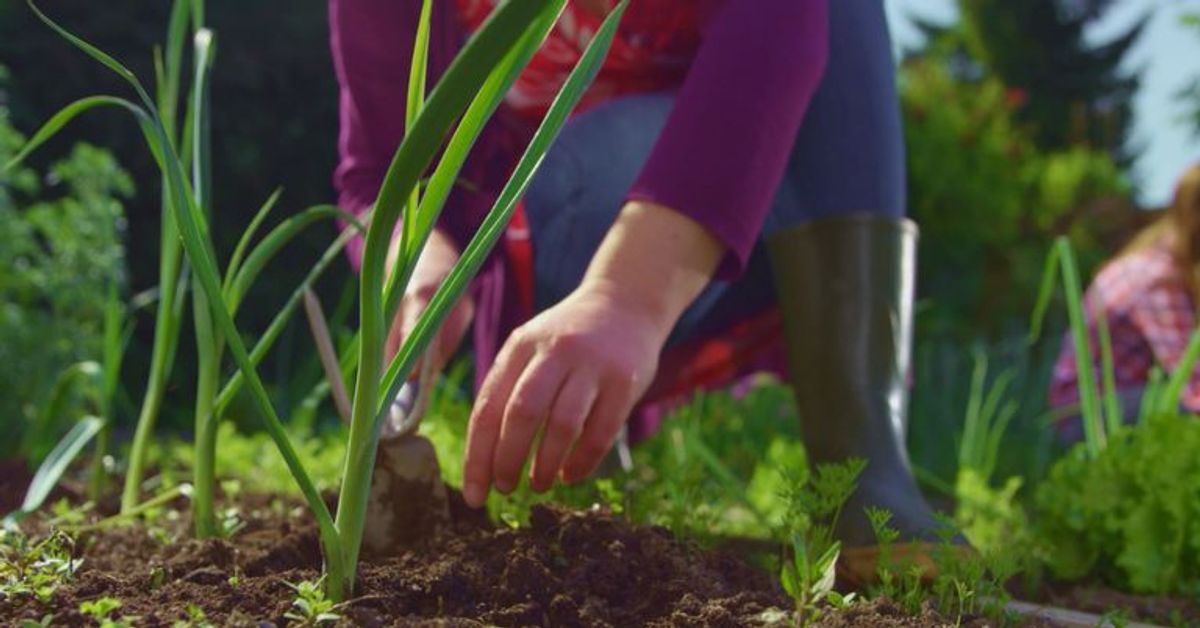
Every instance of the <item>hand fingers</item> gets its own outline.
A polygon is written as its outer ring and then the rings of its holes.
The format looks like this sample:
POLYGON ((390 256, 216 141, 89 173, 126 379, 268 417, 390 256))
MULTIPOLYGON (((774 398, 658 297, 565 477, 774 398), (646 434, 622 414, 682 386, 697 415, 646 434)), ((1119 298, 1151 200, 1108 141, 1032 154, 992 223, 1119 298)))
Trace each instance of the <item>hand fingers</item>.
POLYGON ((587 373, 576 370, 569 374, 553 404, 530 475, 532 489, 538 492, 546 491, 551 487, 574 442, 582 433, 585 421, 598 395, 597 379, 587 373))
POLYGON ((492 481, 493 454, 496 442, 500 435, 505 407, 513 389, 526 364, 533 354, 533 346, 520 341, 515 332, 499 354, 481 388, 469 423, 464 472, 463 496, 468 505, 476 508, 484 504, 492 481))
POLYGON ((634 400, 630 390, 626 387, 602 389, 584 425, 583 431, 576 442, 575 446, 563 467, 562 476, 565 483, 575 483, 589 476, 597 467, 611 448, 620 430, 633 408, 634 400))
POLYGON ((514 387, 505 410, 500 436, 495 448, 493 463, 493 480, 497 491, 508 494, 518 485, 521 472, 537 433, 548 418, 553 403, 567 377, 567 372, 559 361, 541 354, 530 361, 514 387))

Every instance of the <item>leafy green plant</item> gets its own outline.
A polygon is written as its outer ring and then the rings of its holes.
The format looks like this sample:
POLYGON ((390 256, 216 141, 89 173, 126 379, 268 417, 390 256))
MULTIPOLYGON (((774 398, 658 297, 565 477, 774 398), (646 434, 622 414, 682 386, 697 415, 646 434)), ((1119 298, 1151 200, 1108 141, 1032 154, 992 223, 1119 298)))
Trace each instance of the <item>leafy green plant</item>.
POLYGON ((1038 486, 1035 496, 1039 556, 1053 575, 1067 580, 1096 577, 1122 589, 1142 593, 1181 593, 1193 590, 1200 581, 1200 485, 1195 480, 1200 472, 1200 422, 1176 415, 1155 415, 1131 429, 1115 434, 1101 453, 1093 458, 1085 449, 1075 448, 1056 465, 1045 482, 1038 486))
POLYGON ((890 525, 892 514, 884 509, 868 508, 867 514, 880 550, 876 569, 877 583, 870 588, 870 596, 890 598, 911 613, 917 614, 930 602, 943 615, 954 618, 955 625, 960 625, 964 619, 980 615, 995 620, 1001 625, 1015 624, 1014 618, 1008 616, 1005 607, 1010 598, 1005 585, 1019 570, 1020 563, 1012 558, 1013 552, 970 552, 955 541, 958 531, 952 521, 943 519, 937 531, 939 538, 924 558, 930 564, 924 564, 915 557, 894 552, 900 533, 890 525))
POLYGON ((43 616, 40 620, 22 619, 18 625, 22 628, 48 628, 53 625, 53 622, 55 618, 51 613, 43 616))
MULTIPOLYGON (((41 460, 65 428, 70 416, 82 413, 101 414, 100 368, 97 362, 106 342, 106 331, 98 321, 105 321, 110 291, 122 282, 125 272, 124 250, 121 242, 124 222, 121 200, 133 192, 132 182, 109 153, 86 144, 78 144, 67 158, 55 162, 44 175, 20 166, 0 170, 0 315, 0 414, 15 437, 7 439, 1 448, 7 456, 18 455, 30 460, 41 460)), ((0 163, 8 163, 25 140, 8 125, 7 112, 0 103, 0 163)))
POLYGON ((904 64, 899 74, 899 90, 905 122, 906 158, 910 184, 908 197, 911 215, 922 227, 920 259, 921 297, 929 306, 918 319, 918 337, 944 336, 961 342, 994 335, 1025 316, 1037 287, 1045 251, 1056 234, 1068 233, 1086 267, 1098 261, 1140 213, 1128 208, 1118 215, 1092 215, 1088 207, 1098 199, 1128 197, 1128 186, 1114 160, 1105 152, 1081 146, 1049 149, 1037 141, 1037 131, 1020 122, 1022 93, 984 68, 977 75, 961 71, 964 59, 958 46, 934 46, 904 64))
POLYGON ((1014 544, 1027 542, 1028 529, 1025 511, 1016 497, 1024 482, 1022 476, 1013 476, 1006 479, 1001 486, 992 487, 997 463, 1007 428, 1018 411, 1017 401, 1008 397, 1008 390, 1015 377, 1015 371, 1006 370, 988 386, 988 355, 981 350, 976 350, 970 391, 958 453, 958 466, 953 493, 956 500, 955 521, 972 547, 986 554, 1011 550, 1014 544))
POLYGON ((135 617, 127 616, 119 618, 112 617, 122 606, 122 602, 115 598, 106 596, 82 602, 79 607, 79 612, 91 618, 102 628, 132 628, 135 617))
POLYGON ((341 619, 341 616, 334 612, 335 603, 327 598, 321 582, 304 581, 297 583, 284 583, 295 592, 296 596, 289 611, 283 616, 303 626, 316 626, 341 619))
POLYGON ((879 556, 876 568, 877 582, 871 587, 870 594, 874 597, 883 597, 894 601, 911 612, 917 612, 925 597, 925 590, 923 583, 925 567, 914 562, 910 556, 896 556, 894 552, 895 543, 899 537, 899 531, 890 526, 892 514, 886 510, 872 507, 867 509, 867 515, 879 549, 879 556))
POLYGON ((1182 392, 1200 356, 1200 329, 1194 334, 1184 355, 1164 382, 1160 374, 1147 388, 1136 425, 1124 427, 1113 384, 1111 351, 1106 349, 1106 325, 1099 325, 1101 361, 1098 387, 1088 331, 1083 317, 1081 292, 1069 245, 1061 239, 1051 256, 1035 316, 1034 335, 1045 311, 1053 284, 1053 264, 1061 262, 1072 335, 1075 344, 1085 439, 1052 467, 1047 479, 1037 487, 1035 539, 1038 556, 1054 576, 1066 579, 1098 577, 1118 587, 1137 592, 1173 593, 1192 590, 1200 581, 1200 529, 1194 529, 1200 484, 1194 483, 1196 456, 1200 451, 1200 425, 1177 414, 1182 392))
POLYGON ((10 526, 25 516, 35 511, 40 507, 69 465, 79 452, 103 427, 103 421, 95 417, 86 417, 71 429, 46 458, 34 476, 20 508, 16 511, 5 516, 4 524, 10 526))
POLYGON ((795 602, 797 625, 807 626, 820 618, 825 602, 839 608, 853 602, 853 594, 844 596, 833 590, 841 544, 834 537, 834 531, 844 505, 853 493, 858 477, 866 466, 866 460, 852 459, 840 464, 819 465, 811 475, 785 474, 782 498, 788 509, 787 525, 789 530, 790 551, 786 551, 781 570, 781 584, 795 602))
POLYGON ((177 620, 172 624, 172 628, 214 628, 215 625, 209 621, 203 609, 193 604, 188 604, 185 610, 186 614, 186 618, 177 620))
POLYGON ((56 532, 37 542, 33 542, 16 527, 5 527, 0 532, 0 596, 9 597, 30 596, 43 603, 48 603, 59 585, 71 580, 82 563, 82 559, 75 556, 76 547, 74 538, 62 532, 56 532))

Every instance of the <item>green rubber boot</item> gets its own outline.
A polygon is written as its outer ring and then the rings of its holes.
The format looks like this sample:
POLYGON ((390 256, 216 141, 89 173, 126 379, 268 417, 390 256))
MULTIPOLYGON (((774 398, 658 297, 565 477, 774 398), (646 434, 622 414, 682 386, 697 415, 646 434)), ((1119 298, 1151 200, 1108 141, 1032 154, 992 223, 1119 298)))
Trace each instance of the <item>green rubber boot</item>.
POLYGON ((768 241, 787 343, 791 382, 798 406, 805 445, 812 464, 837 463, 854 456, 868 461, 855 493, 843 509, 835 532, 849 555, 857 548, 868 549, 877 542, 863 508, 873 506, 889 510, 901 542, 936 541, 937 520, 914 482, 906 451, 907 411, 907 378, 911 354, 917 227, 911 220, 856 215, 820 220, 774 234, 768 241))

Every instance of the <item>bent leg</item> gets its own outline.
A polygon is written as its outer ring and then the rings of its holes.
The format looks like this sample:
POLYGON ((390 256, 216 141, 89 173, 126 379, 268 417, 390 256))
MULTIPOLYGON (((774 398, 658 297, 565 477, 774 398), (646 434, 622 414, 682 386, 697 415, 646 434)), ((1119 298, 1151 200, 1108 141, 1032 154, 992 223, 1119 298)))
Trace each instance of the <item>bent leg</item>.
POLYGON ((890 40, 882 4, 879 0, 837 0, 830 3, 830 49, 827 70, 811 102, 800 129, 786 175, 764 229, 764 235, 810 221, 858 213, 894 218, 904 217, 906 196, 903 135, 890 40))
POLYGON ((826 73, 798 135, 785 184, 781 187, 766 229, 787 344, 791 384, 795 392, 806 448, 813 464, 838 463, 855 457, 868 463, 836 529, 846 547, 872 545, 875 539, 864 509, 875 506, 892 512, 892 525, 907 539, 933 539, 936 523, 913 478, 906 453, 908 367, 910 360, 916 241, 916 226, 903 218, 905 201, 903 141, 889 37, 880 0, 836 0, 830 4, 830 55, 826 73))

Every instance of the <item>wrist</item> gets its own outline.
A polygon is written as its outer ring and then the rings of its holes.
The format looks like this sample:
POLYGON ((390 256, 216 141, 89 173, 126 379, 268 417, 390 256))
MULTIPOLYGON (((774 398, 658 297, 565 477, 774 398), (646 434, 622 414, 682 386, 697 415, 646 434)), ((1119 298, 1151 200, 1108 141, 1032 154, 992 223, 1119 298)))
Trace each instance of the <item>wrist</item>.
POLYGON ((701 224, 666 206, 640 201, 626 203, 595 255, 580 287, 584 292, 592 292, 643 315, 659 329, 664 339, 681 315, 709 282, 725 251, 724 246, 701 224))

